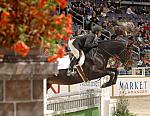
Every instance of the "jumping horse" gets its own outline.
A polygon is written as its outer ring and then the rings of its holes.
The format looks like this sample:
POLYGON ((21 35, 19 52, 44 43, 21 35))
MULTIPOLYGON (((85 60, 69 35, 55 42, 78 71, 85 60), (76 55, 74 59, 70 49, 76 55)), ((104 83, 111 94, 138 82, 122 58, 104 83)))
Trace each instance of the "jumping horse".
MULTIPOLYGON (((102 85, 101 87, 103 88, 116 84, 118 73, 118 72, 117 68, 107 68, 108 59, 115 56, 123 65, 126 69, 129 68, 131 68, 132 63, 131 62, 131 57, 130 46, 132 45, 126 45, 128 44, 124 42, 119 40, 110 40, 104 41, 106 40, 99 42, 99 44, 97 48, 94 48, 88 52, 87 51, 83 51, 85 55, 85 60, 83 66, 82 64, 82 68, 86 77, 90 82, 90 80, 99 79, 107 75, 111 76, 110 77, 110 80, 102 85), (96 68, 92 68, 95 66, 96 66, 96 68), (98 61, 98 62, 95 61, 99 60, 98 61), (92 58, 91 56, 92 53, 92 58)), ((80 76, 78 72, 75 70, 78 73, 76 73, 73 75, 67 76, 67 70, 69 69, 60 69, 58 75, 54 75, 49 78, 47 82, 50 84, 55 84, 68 85, 75 84, 83 82, 83 80, 80 76)))

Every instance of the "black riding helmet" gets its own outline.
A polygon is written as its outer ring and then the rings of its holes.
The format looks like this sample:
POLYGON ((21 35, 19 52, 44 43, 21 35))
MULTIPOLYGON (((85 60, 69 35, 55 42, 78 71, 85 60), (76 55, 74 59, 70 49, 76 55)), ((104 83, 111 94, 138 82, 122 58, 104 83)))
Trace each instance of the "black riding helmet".
POLYGON ((101 26, 97 26, 97 25, 92 28, 92 33, 96 34, 94 33, 101 31, 101 26))

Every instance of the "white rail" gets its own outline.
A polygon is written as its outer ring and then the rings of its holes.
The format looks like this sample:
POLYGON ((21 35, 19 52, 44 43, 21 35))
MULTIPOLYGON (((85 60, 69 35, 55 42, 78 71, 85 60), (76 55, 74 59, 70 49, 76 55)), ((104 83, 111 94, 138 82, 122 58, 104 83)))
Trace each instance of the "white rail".
POLYGON ((52 115, 53 114, 59 114, 63 112, 68 113, 73 111, 77 111, 82 109, 83 110, 89 108, 95 107, 99 107, 100 105, 101 89, 88 89, 90 90, 78 91, 68 93, 58 94, 57 94, 49 96, 50 97, 45 99, 47 100, 44 102, 46 104, 45 111, 45 115, 47 114, 51 114, 49 112, 53 111, 52 115))
POLYGON ((134 68, 133 66, 132 71, 132 75, 139 75, 146 76, 150 76, 150 67, 136 67, 134 68))

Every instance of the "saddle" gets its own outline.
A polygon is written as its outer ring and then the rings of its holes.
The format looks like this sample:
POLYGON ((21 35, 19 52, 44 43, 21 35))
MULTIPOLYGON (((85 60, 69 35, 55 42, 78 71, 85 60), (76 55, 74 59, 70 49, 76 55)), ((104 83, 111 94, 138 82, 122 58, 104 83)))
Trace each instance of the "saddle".
MULTIPOLYGON (((73 73, 71 73, 71 75, 73 75, 77 72, 74 71, 77 71, 81 78, 84 82, 87 82, 88 80, 86 77, 83 69, 82 66, 84 64, 85 60, 85 56, 83 51, 81 51, 80 57, 78 62, 73 68, 73 73)), ((67 76, 70 76, 70 73, 69 75, 67 76)), ((73 55, 73 57, 74 57, 74 56, 73 55)), ((68 71, 69 71, 69 70, 68 69, 68 71)))
POLYGON ((81 53, 80 58, 77 65, 75 66, 80 76, 84 82, 87 82, 88 80, 86 77, 86 76, 82 67, 83 63, 84 65, 85 60, 85 56, 83 51, 81 51, 81 53))

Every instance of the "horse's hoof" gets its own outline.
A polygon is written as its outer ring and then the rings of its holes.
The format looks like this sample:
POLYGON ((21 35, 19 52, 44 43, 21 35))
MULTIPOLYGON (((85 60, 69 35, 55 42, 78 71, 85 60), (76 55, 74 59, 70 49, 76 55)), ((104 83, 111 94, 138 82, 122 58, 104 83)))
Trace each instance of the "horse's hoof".
POLYGON ((113 80, 112 85, 115 85, 116 83, 116 81, 114 81, 113 80))
POLYGON ((75 76, 76 72, 67 72, 67 76, 75 76))
POLYGON ((106 86, 106 84, 104 84, 100 87, 103 88, 107 87, 106 86))
POLYGON ((105 88, 111 86, 113 84, 108 83, 104 83, 101 87, 101 88, 105 88))
POLYGON ((67 74, 67 76, 71 76, 71 74, 67 74))

